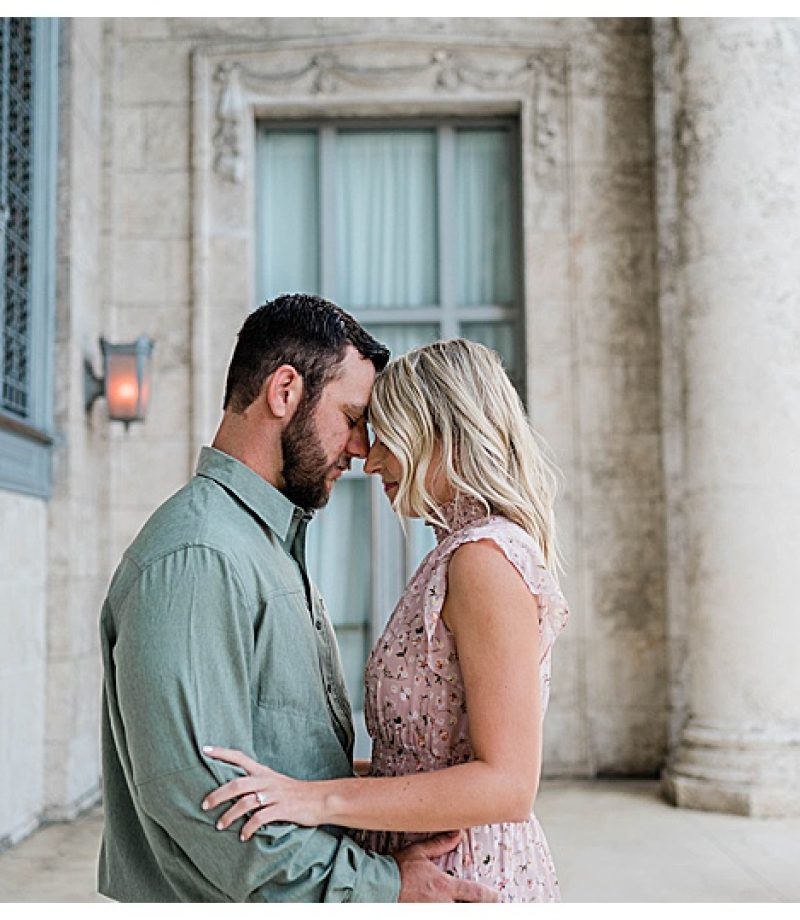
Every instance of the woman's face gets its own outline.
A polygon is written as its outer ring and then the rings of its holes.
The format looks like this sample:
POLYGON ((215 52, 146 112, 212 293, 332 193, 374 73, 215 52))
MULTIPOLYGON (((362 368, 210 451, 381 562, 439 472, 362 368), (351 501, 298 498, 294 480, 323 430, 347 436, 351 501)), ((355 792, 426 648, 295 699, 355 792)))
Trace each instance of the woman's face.
MULTIPOLYGON (((397 493, 402 473, 400 464, 396 457, 380 439, 376 437, 370 450, 364 466, 364 471, 369 474, 379 475, 382 479, 384 492, 391 503, 397 493)), ((434 451, 431 464, 426 477, 426 488, 437 504, 444 504, 453 498, 454 491, 445 478, 439 464, 440 454, 440 449, 438 445, 434 451)))
POLYGON ((379 475, 382 479, 384 492, 391 503, 397 492, 401 475, 401 468, 399 462, 392 452, 386 447, 380 439, 376 437, 370 449, 364 465, 364 471, 369 474, 379 475))

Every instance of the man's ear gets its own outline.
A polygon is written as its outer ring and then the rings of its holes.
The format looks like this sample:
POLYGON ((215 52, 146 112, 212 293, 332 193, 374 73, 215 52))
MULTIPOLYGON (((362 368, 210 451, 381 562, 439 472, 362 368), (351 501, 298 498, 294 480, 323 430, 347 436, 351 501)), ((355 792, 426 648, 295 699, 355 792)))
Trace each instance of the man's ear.
POLYGON ((289 420, 296 410, 303 396, 303 378, 292 365, 285 364, 277 368, 267 380, 265 390, 265 398, 269 408, 274 417, 289 420))

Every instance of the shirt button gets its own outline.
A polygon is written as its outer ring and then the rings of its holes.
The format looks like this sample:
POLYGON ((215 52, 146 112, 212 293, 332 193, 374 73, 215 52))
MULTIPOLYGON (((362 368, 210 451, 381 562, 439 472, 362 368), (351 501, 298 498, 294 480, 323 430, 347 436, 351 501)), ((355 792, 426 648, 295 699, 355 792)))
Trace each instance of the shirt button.
POLYGON ((315 626, 317 630, 321 631, 322 629, 322 625, 323 625, 321 620, 317 619, 315 622, 315 626))

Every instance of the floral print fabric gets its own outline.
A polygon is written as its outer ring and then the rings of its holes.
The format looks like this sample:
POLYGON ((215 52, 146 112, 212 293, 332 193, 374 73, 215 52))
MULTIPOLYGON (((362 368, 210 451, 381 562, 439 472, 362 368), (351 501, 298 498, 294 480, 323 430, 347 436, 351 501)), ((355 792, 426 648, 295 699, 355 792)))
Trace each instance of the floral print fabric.
MULTIPOLYGON (((454 638, 440 616, 447 589, 447 571, 450 558, 458 547, 469 541, 491 540, 499 547, 521 575, 539 603, 540 675, 542 715, 548 704, 551 648, 569 616, 566 602, 553 576, 546 570, 540 547, 522 528, 500 516, 487 517, 478 502, 463 499, 442 509, 451 531, 435 528, 439 544, 425 557, 402 596, 367 663, 365 709, 367 727, 373 742, 371 776, 393 776, 440 769, 472 760, 464 690, 454 638)), ((532 812, 526 822, 489 824, 468 829, 467 840, 436 863, 448 873, 495 887, 506 902, 555 901, 560 899, 554 865, 542 830, 532 812)), ((359 833, 358 840, 366 847, 384 854, 433 835, 372 831, 359 833)))

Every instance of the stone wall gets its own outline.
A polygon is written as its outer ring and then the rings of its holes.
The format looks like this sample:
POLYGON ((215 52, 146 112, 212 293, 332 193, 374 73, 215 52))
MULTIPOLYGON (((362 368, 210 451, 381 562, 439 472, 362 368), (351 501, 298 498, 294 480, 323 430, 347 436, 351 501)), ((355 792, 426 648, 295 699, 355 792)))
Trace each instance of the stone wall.
MULTIPOLYGON (((657 769, 665 756, 668 695, 664 606, 664 525, 660 427, 659 330, 656 295, 652 125, 652 55, 647 21, 581 20, 571 24, 572 156, 571 234, 567 257, 571 288, 572 340, 569 361, 576 402, 575 427, 576 462, 567 484, 574 491, 578 523, 572 573, 576 633, 581 639, 573 660, 583 692, 582 728, 588 737, 585 766, 590 774, 647 774, 657 769)), ((530 371, 535 382, 538 372, 535 360, 530 371)))
POLYGON ((107 21, 110 68, 108 156, 109 300, 116 335, 128 341, 145 332, 154 339, 152 400, 146 425, 112 433, 110 466, 111 514, 110 549, 116 560, 146 517, 190 476, 199 447, 190 443, 191 256, 189 243, 192 202, 189 163, 190 136, 189 43, 170 39, 170 25, 164 20, 113 19, 107 21))
POLYGON ((98 19, 61 20, 59 63, 59 145, 54 364, 54 431, 52 495, 49 502, 0 491, 0 596, 4 597, 0 629, 0 830, 0 847, 18 840, 43 820, 71 817, 99 796, 99 724, 100 666, 97 633, 98 610, 109 575, 106 423, 96 413, 87 420, 83 400, 83 360, 88 356, 99 369, 97 338, 104 330, 102 215, 104 194, 103 91, 104 50, 103 25, 98 19))
POLYGON ((53 492, 48 511, 47 700, 44 815, 49 819, 67 818, 97 799, 99 788, 99 731, 100 663, 97 625, 99 608, 109 576, 108 533, 108 425, 100 402, 88 418, 84 409, 83 362, 87 357, 100 372, 98 339, 101 334, 111 336, 104 301, 106 253, 103 241, 104 163, 104 49, 102 20, 82 19, 62 20, 60 89, 59 214, 57 245, 55 365, 55 417, 56 443, 53 466, 53 492))
POLYGON ((0 617, 0 790, 0 850, 20 839, 36 827, 41 817, 44 779, 44 732, 46 685, 46 590, 47 568, 47 507, 44 500, 0 491, 0 595, 3 599, 0 617))

